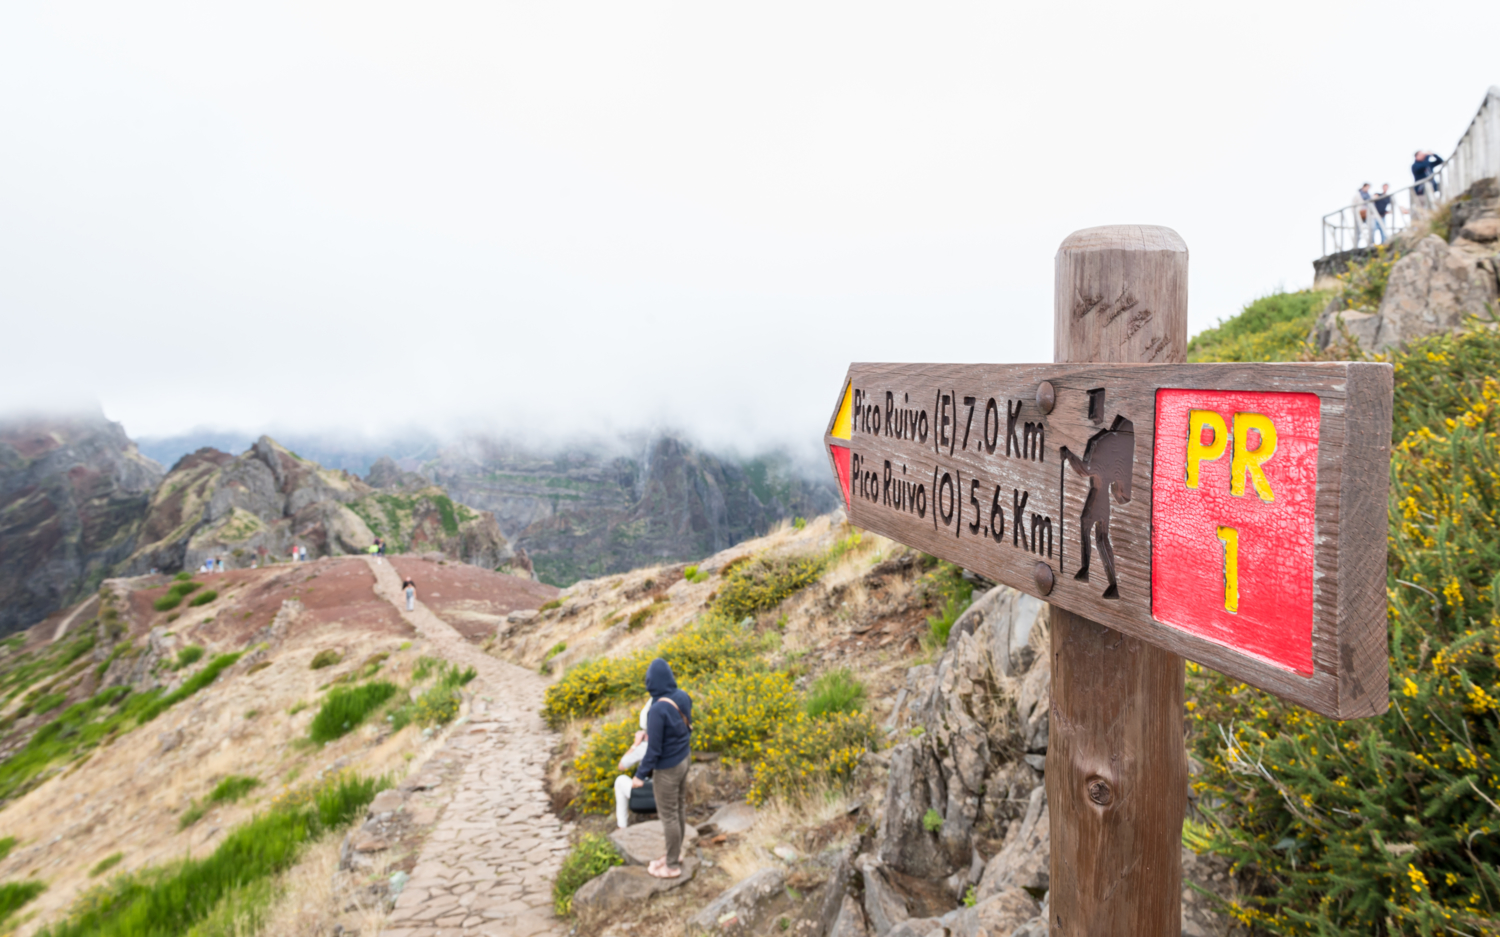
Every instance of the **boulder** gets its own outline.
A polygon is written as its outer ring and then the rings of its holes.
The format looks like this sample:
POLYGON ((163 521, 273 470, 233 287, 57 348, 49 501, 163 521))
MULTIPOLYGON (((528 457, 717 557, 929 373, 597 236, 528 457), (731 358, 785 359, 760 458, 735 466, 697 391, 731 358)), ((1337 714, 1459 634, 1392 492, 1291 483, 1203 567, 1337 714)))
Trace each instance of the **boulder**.
POLYGON ((864 891, 864 908, 870 928, 877 937, 886 937, 895 926, 910 917, 910 909, 904 897, 892 886, 879 861, 868 855, 862 855, 855 860, 854 866, 861 874, 864 891))
MULTIPOLYGON (((847 916, 845 910, 852 901, 856 910, 859 906, 849 894, 854 874, 853 861, 854 847, 850 846, 841 853, 825 885, 821 898, 816 933, 832 935, 837 929, 837 919, 847 916)), ((858 915, 858 930, 849 933, 864 933, 867 929, 862 910, 858 915)))
POLYGON ((908 919, 896 925, 888 932, 887 937, 947 937, 947 930, 942 919, 929 917, 908 919))
POLYGON ((691 918, 685 925, 685 937, 752 932, 767 917, 771 904, 785 892, 784 872, 774 867, 760 870, 730 888, 691 918))
POLYGON ((1039 786, 1032 792, 1026 814, 1020 823, 1013 825, 1000 852, 989 861, 976 891, 977 898, 981 903, 1010 887, 1017 887, 1043 893, 1050 888, 1050 818, 1047 807, 1045 787, 1039 786))
MULTIPOLYGON (((646 865, 665 854, 666 844, 662 821, 653 820, 618 829, 610 834, 610 838, 630 865, 646 865)), ((690 824, 685 827, 682 855, 688 856, 699 838, 697 829, 690 824)))
POLYGON ((950 928, 952 937, 978 937, 982 934, 995 935, 1011 935, 1018 928, 1035 918, 1040 910, 1040 904, 1028 893, 1018 886, 1008 886, 999 892, 980 902, 976 906, 964 909, 953 918, 950 928))
POLYGON ((881 862, 907 873, 929 879, 941 879, 951 874, 956 868, 936 834, 925 829, 923 819, 929 810, 935 809, 941 814, 947 806, 948 798, 943 773, 925 737, 903 741, 891 753, 887 792, 879 830, 877 855, 881 862))
POLYGON ((1380 351, 1404 346, 1414 340, 1429 335, 1457 330, 1469 315, 1483 315, 1487 303, 1493 303, 1500 292, 1495 260, 1490 251, 1469 251, 1460 246, 1451 246, 1435 235, 1429 235, 1420 241, 1392 267, 1379 311, 1381 321, 1376 334, 1375 348, 1380 351))
POLYGON ((843 894, 840 902, 835 906, 837 913, 832 923, 826 931, 828 937, 869 937, 870 931, 860 904, 850 895, 843 894))
POLYGON ((656 878, 640 866, 617 866, 584 884, 574 895, 573 909, 582 922, 591 923, 607 918, 626 908, 637 908, 655 895, 682 886, 692 879, 698 869, 698 861, 692 857, 683 860, 681 876, 674 878, 656 878))
POLYGON ((535 609, 521 609, 509 612, 506 617, 507 622, 515 624, 529 624, 538 618, 540 614, 539 610, 535 609))
POLYGON ((726 834, 731 835, 745 832, 753 826, 757 816, 755 808, 746 803, 741 802, 728 804, 720 808, 703 824, 699 828, 700 833, 706 835, 726 834))

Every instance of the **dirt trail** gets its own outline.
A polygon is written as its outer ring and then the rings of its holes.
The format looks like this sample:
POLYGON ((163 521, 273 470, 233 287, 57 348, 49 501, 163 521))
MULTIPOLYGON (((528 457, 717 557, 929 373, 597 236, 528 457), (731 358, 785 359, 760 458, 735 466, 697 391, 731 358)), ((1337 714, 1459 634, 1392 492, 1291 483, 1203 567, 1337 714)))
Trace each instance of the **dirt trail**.
POLYGON ((419 601, 414 612, 406 612, 398 574, 391 564, 376 558, 366 558, 377 580, 376 592, 391 601, 440 656, 479 672, 468 688, 475 694, 468 728, 478 740, 455 793, 426 844, 383 932, 386 937, 443 937, 564 935, 568 927, 551 913, 551 884, 567 847, 569 828, 553 814, 544 786, 544 766, 556 739, 538 716, 546 684, 540 675, 484 654, 419 601))

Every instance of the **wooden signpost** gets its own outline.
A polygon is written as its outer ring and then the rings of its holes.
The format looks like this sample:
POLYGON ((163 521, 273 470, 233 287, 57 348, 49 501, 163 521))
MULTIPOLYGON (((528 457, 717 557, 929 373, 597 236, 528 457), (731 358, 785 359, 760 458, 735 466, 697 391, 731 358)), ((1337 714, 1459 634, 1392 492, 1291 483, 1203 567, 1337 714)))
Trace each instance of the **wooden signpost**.
POLYGON ((1056 257, 1055 364, 853 364, 824 438, 852 523, 953 562, 1052 603, 1053 692, 1046 776, 1051 820, 1051 930, 1065 935, 1175 935, 1180 932, 1180 835, 1186 800, 1182 656, 1329 716, 1344 719, 1384 713, 1388 693, 1385 605, 1386 510, 1393 379, 1390 365, 1361 363, 1185 364, 1187 248, 1171 229, 1120 225, 1079 231, 1064 241, 1056 257))

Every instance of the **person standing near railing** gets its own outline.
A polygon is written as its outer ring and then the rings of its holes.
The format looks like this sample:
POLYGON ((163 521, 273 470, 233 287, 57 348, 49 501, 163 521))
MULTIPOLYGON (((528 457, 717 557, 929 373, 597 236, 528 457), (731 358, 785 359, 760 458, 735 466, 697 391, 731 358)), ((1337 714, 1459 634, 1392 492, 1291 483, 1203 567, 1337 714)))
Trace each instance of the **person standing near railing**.
MULTIPOLYGON (((1435 167, 1443 163, 1442 159, 1435 154, 1427 151, 1418 150, 1414 155, 1414 161, 1412 168, 1413 178, 1417 184, 1413 190, 1413 204, 1420 204, 1423 209, 1430 210, 1433 206, 1432 200, 1427 193, 1423 182, 1432 176, 1435 167)), ((1433 179, 1431 184, 1434 196, 1440 191, 1440 186, 1437 180, 1433 179)))
POLYGON ((1359 250, 1362 240, 1366 246, 1374 247, 1374 229, 1379 225, 1375 220, 1375 207, 1371 202, 1370 183, 1366 182, 1356 192, 1351 203, 1355 223, 1354 248, 1359 250))
POLYGON ((1383 183, 1381 192, 1373 199, 1376 212, 1376 223, 1381 233, 1383 243, 1389 240, 1389 235, 1395 231, 1397 218, 1390 216, 1390 228, 1386 228, 1387 216, 1391 215, 1393 198, 1389 183, 1383 183))

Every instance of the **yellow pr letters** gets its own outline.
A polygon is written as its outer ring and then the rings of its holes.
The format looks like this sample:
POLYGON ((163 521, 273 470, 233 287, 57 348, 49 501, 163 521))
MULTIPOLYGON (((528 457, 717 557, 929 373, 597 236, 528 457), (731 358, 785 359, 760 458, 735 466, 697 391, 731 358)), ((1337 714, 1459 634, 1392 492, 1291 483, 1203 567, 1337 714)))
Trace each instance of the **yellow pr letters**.
POLYGON ((1228 440, 1228 429, 1222 416, 1213 410, 1190 410, 1189 429, 1187 449, 1187 468, 1186 485, 1190 488, 1199 488, 1199 471, 1201 462, 1217 460, 1224 454, 1228 440), (1205 426, 1212 430, 1213 438, 1211 443, 1206 446, 1202 444, 1202 433, 1205 426))
POLYGON ((1248 474, 1256 492, 1263 501, 1274 502, 1274 494, 1261 466, 1273 456, 1277 447, 1277 433, 1272 421, 1264 415, 1253 413, 1235 413, 1233 419, 1234 446, 1231 467, 1231 493, 1236 496, 1243 496, 1245 492, 1245 478, 1248 474), (1254 430, 1260 435, 1260 444, 1253 452, 1247 448, 1247 441, 1250 430, 1254 430))

